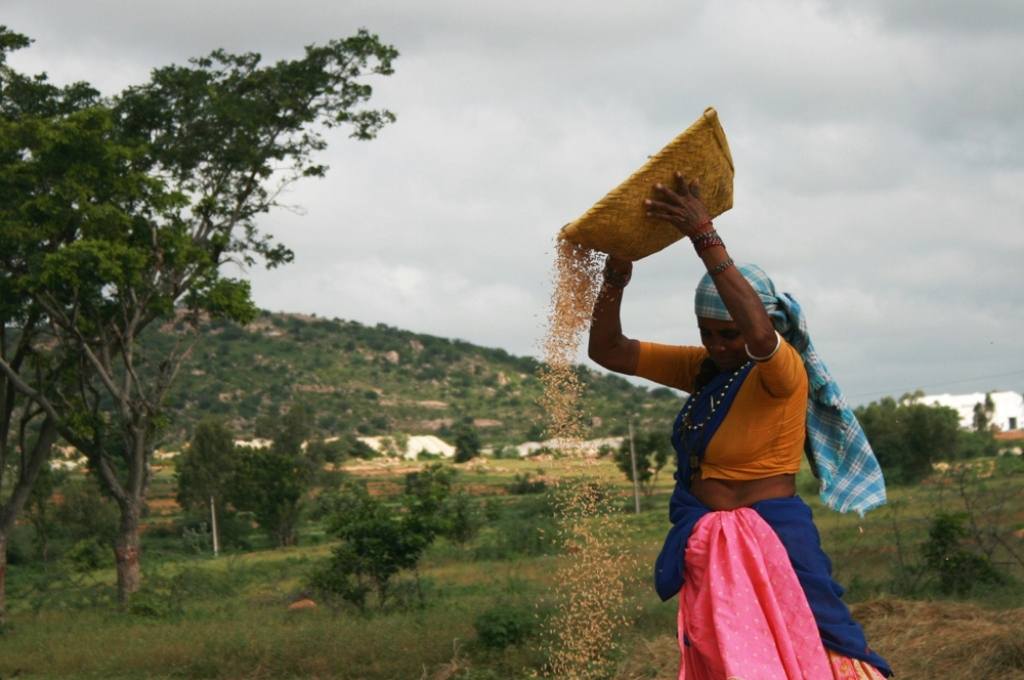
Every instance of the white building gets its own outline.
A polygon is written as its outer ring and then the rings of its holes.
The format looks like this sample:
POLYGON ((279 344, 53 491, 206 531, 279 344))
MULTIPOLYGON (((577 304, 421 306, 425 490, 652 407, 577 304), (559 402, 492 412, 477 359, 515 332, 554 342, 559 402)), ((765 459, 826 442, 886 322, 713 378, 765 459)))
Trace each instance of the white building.
POLYGON ((413 435, 406 438, 404 450, 401 449, 401 438, 389 436, 367 437, 358 437, 359 441, 369 446, 377 453, 390 456, 400 456, 408 460, 415 460, 421 452, 448 458, 453 458, 455 454, 455 447, 432 435, 413 435))
MULTIPOLYGON (((1010 431, 1024 428, 1024 398, 1020 393, 1011 391, 988 392, 995 407, 991 417, 991 423, 1001 431, 1010 431)), ((947 406, 957 411, 960 419, 960 426, 965 429, 973 429, 974 415, 974 409, 977 404, 985 404, 986 393, 972 393, 959 395, 945 394, 929 395, 922 397, 919 401, 924 404, 947 406)))

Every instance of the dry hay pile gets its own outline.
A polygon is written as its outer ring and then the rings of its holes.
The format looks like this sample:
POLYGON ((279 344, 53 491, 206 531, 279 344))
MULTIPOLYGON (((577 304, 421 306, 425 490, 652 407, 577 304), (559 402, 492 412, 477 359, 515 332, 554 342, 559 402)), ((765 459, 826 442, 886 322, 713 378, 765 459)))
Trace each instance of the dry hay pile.
POLYGON ((996 611, 985 609, 974 604, 957 602, 927 602, 887 599, 881 599, 852 606, 853 615, 864 626, 869 642, 887 658, 899 678, 909 680, 930 678, 1024 680, 1024 608, 996 611))
MULTIPOLYGON (((891 599, 880 599, 851 606, 853 615, 862 625, 872 646, 889 661, 900 680, 930 680, 937 677, 946 680, 1024 680, 1024 608, 996 611, 982 608, 975 604, 955 602, 926 602, 891 599)), ((617 680, 677 680, 679 651, 674 635, 665 635, 652 640, 638 640, 615 676, 617 680)))

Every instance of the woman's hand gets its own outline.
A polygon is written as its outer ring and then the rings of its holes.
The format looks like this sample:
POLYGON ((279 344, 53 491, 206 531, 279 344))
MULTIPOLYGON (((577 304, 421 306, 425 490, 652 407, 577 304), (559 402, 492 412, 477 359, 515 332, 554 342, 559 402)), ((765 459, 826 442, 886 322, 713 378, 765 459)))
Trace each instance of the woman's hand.
POLYGON ((709 229, 711 225, 711 218, 700 197, 699 182, 687 182, 680 173, 675 172, 675 191, 660 184, 654 185, 654 199, 649 199, 644 202, 647 216, 665 221, 675 227, 685 236, 692 237, 709 229))
POLYGON ((609 254, 606 260, 605 267, 605 271, 606 277, 609 273, 615 276, 628 279, 631 276, 633 268, 633 262, 627 259, 618 257, 614 255, 609 254))

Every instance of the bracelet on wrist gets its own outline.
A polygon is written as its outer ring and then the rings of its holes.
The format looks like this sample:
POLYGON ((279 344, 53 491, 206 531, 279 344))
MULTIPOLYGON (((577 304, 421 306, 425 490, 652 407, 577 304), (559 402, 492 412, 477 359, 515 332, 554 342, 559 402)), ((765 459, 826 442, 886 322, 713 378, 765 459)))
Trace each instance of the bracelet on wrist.
POLYGON ((708 270, 709 275, 713 277, 717 275, 722 273, 735 264, 733 259, 729 256, 727 259, 716 265, 708 270))
POLYGON ((711 234, 717 235, 717 231, 714 229, 713 222, 709 219, 707 219, 698 226, 690 240, 698 240, 709 237, 711 234))
POLYGON ((716 231, 712 230, 711 231, 701 235, 693 240, 693 245, 697 254, 699 255, 708 249, 717 246, 724 247, 724 243, 716 231))
POLYGON ((744 343, 744 348, 748 357, 755 362, 763 362, 772 358, 778 351, 781 346, 781 336, 777 331, 775 332, 776 338, 776 344, 773 350, 765 356, 756 356, 752 354, 748 346, 744 343))

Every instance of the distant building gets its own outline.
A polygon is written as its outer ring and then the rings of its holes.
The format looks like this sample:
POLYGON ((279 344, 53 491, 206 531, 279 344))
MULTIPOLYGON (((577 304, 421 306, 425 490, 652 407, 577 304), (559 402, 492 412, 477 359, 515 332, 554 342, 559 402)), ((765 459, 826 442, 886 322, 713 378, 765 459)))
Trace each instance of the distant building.
POLYGON ((410 460, 416 460, 420 453, 424 453, 445 458, 453 458, 455 454, 455 447, 432 435, 413 435, 405 438, 405 446, 402 450, 402 438, 390 436, 362 437, 357 438, 380 455, 400 457, 410 460))
MULTIPOLYGON (((992 400, 994 407, 990 422, 999 430, 1005 432, 1017 430, 1024 428, 1024 398, 1020 393, 1011 391, 988 392, 992 400)), ((985 403, 986 393, 971 393, 962 395, 945 394, 929 395, 922 397, 919 401, 924 404, 947 406, 957 411, 960 421, 960 426, 965 429, 973 429, 974 419, 974 409, 976 405, 985 403)))

